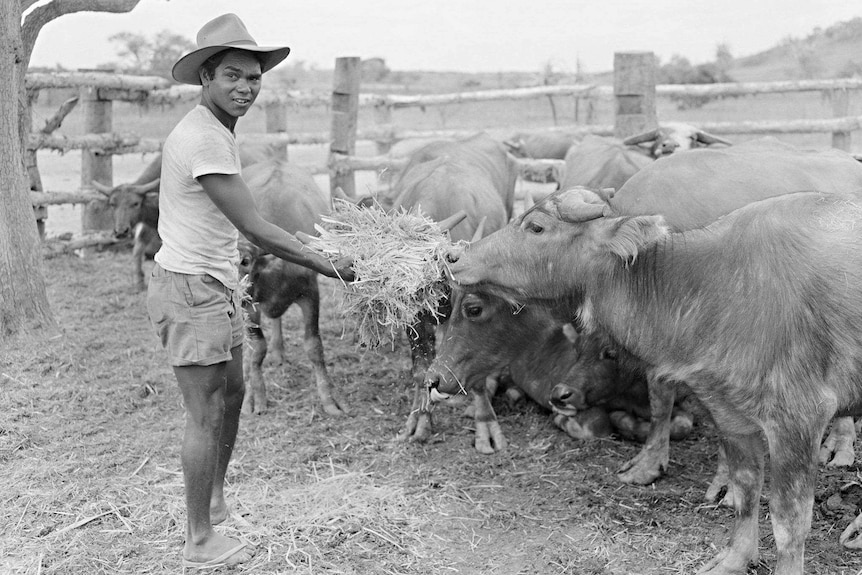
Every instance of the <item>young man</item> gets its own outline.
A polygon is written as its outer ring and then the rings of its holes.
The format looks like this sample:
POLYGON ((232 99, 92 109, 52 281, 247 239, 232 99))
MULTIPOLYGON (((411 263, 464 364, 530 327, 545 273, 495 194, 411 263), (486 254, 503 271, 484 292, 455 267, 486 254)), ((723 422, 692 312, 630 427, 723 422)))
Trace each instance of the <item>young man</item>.
POLYGON ((262 74, 281 62, 289 53, 289 47, 259 47, 236 14, 224 14, 205 24, 197 35, 197 49, 179 59, 171 72, 178 82, 203 86, 200 103, 179 122, 164 143, 161 178, 159 231, 162 241, 149 282, 147 304, 150 317, 167 352, 185 402, 186 420, 181 454, 187 510, 187 529, 183 559, 188 568, 247 562, 254 554, 247 541, 232 539, 216 532, 212 526, 225 520, 229 514, 224 495, 224 480, 237 432, 244 391, 242 358, 243 322, 238 284, 238 232, 268 252, 335 278, 354 279, 348 262, 333 264, 307 250, 295 237, 262 218, 240 173, 240 163, 234 128, 238 119, 248 111, 260 91, 262 74))

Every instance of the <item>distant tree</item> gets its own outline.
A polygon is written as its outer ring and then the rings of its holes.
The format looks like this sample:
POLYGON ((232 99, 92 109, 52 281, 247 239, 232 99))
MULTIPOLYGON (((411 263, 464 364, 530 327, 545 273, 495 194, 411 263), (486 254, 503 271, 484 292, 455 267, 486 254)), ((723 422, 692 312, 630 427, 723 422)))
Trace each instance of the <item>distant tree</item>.
POLYGON ((129 32, 123 32, 110 36, 108 40, 119 45, 118 55, 125 59, 115 65, 120 69, 127 72, 138 74, 160 76, 171 80, 171 69, 174 63, 183 54, 195 48, 195 44, 188 39, 165 29, 149 38, 140 34, 129 32))
POLYGON ((716 66, 723 74, 727 74, 732 66, 734 58, 731 53, 730 46, 726 43, 719 43, 716 48, 715 61, 716 66))
POLYGON ((21 332, 56 328, 56 323, 48 301, 42 267, 40 242, 29 193, 30 188, 25 163, 25 152, 31 125, 30 99, 25 86, 25 78, 34 45, 38 35, 44 25, 65 14, 86 11, 127 12, 133 9, 140 0, 54 0, 36 7, 37 0, 2 0, 0 4, 0 78, 0 159, 0 229, 0 340, 21 332))
MULTIPOLYGON (((657 83, 664 84, 705 84, 729 82, 734 80, 716 63, 706 63, 695 66, 685 57, 678 55, 673 55, 668 63, 657 67, 657 83)), ((715 97, 693 96, 674 96, 673 98, 679 109, 700 108, 715 97)))
POLYGON ((857 78, 862 77, 862 63, 857 62, 853 60, 848 60, 843 66, 837 73, 837 77, 842 78, 857 78))
POLYGON ((373 58, 365 59, 360 62, 361 81, 374 82, 381 82, 386 79, 390 72, 383 58, 375 57, 373 58))

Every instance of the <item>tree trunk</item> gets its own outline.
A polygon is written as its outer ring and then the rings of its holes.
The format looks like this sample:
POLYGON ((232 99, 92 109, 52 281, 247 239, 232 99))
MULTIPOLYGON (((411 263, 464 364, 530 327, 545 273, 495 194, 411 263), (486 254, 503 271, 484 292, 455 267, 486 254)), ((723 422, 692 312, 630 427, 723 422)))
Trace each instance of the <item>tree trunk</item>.
POLYGON ((0 127, 0 230, 0 339, 20 332, 57 327, 48 302, 42 267, 42 260, 38 234, 30 199, 28 180, 24 163, 24 136, 19 128, 19 102, 26 101, 24 82, 27 59, 21 37, 21 15, 19 1, 0 2, 0 127))

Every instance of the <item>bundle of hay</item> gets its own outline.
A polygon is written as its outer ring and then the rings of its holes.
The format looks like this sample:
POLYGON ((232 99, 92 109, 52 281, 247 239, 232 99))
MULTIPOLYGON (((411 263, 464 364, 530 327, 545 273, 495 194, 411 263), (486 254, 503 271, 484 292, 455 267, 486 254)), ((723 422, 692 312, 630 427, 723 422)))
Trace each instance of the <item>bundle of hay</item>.
POLYGON ((331 216, 322 217, 323 225, 316 226, 319 236, 312 238, 307 247, 332 261, 345 256, 352 258, 356 281, 345 285, 342 301, 345 317, 355 319, 359 343, 372 348, 386 342, 394 342, 397 333, 413 323, 416 315, 425 310, 436 315, 439 302, 446 294, 444 253, 452 244, 447 234, 432 220, 417 210, 386 212, 378 206, 360 207, 348 201, 335 199, 331 216))

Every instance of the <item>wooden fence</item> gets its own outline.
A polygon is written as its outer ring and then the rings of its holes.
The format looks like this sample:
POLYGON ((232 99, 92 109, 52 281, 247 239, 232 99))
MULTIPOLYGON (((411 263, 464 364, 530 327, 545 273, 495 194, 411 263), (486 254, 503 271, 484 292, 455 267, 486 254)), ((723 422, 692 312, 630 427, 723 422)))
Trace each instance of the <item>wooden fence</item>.
MULTIPOLYGON (((833 117, 824 119, 724 122, 694 122, 702 129, 715 134, 759 134, 832 133, 832 146, 850 151, 852 132, 862 129, 862 116, 849 116, 849 92, 862 89, 862 79, 852 79, 694 85, 649 85, 650 78, 641 65, 634 66, 630 63, 654 61, 648 52, 615 57, 615 86, 573 85, 426 95, 361 94, 359 58, 337 58, 331 95, 267 90, 257 100, 266 113, 266 134, 240 136, 240 140, 253 139, 283 146, 313 144, 330 144, 327 163, 307 166, 315 174, 329 174, 331 188, 340 187, 351 196, 355 194, 354 171, 398 169, 405 160, 386 154, 392 143, 406 138, 459 137, 475 132, 462 130, 420 131, 398 126, 392 119, 398 110, 481 102, 559 97, 570 97, 582 100, 615 102, 615 125, 583 124, 560 126, 535 131, 561 130, 573 134, 620 135, 620 116, 635 107, 652 107, 652 121, 655 117, 654 97, 713 97, 816 92, 830 95, 833 117), (332 121, 329 133, 288 133, 285 107, 330 106, 332 121), (355 152, 358 140, 375 141, 378 146, 378 156, 357 156, 355 152), (359 109, 373 109, 374 125, 359 127, 359 109), (632 94, 631 85, 643 85, 632 94)), ((85 232, 109 229, 111 224, 104 205, 104 197, 92 190, 90 180, 112 185, 112 154, 159 152, 164 141, 112 132, 112 103, 117 100, 156 106, 171 106, 195 101, 201 92, 199 87, 170 85, 165 79, 91 72, 87 73, 27 74, 26 85, 31 97, 40 90, 77 87, 87 133, 80 136, 61 136, 47 130, 31 133, 27 150, 33 155, 38 148, 61 151, 82 150, 81 185, 79 190, 32 192, 33 208, 64 203, 86 204, 81 223, 85 232)), ((522 171, 542 170, 553 161, 525 162, 521 164, 522 171)), ((95 243, 106 243, 104 237, 95 243)))

